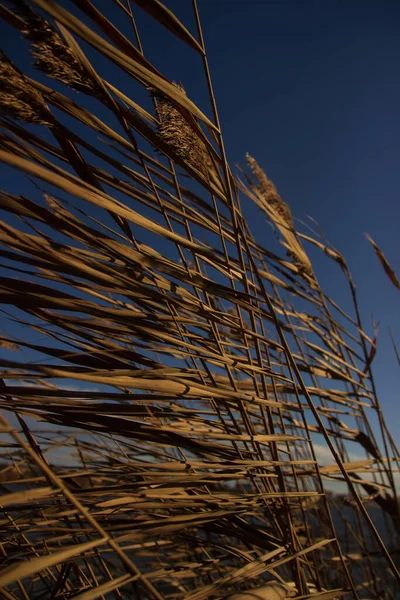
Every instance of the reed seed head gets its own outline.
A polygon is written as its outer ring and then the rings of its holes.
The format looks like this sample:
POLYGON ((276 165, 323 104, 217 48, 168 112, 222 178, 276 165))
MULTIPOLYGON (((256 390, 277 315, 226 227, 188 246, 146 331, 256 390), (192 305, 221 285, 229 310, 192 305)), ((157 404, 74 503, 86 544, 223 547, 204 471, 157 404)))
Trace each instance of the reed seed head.
POLYGON ((41 71, 47 75, 79 91, 92 95, 98 94, 98 88, 63 39, 53 26, 53 25, 39 15, 26 4, 20 0, 14 2, 16 6, 16 12, 25 20, 25 26, 23 33, 26 38, 31 41, 31 53, 34 58, 34 65, 41 71))
POLYGON ((247 163, 258 182, 257 189, 267 204, 272 206, 274 209, 285 222, 289 228, 294 230, 293 218, 289 207, 282 199, 273 183, 267 176, 263 170, 258 164, 254 158, 247 153, 246 156, 247 163))
POLYGON ((34 88, 24 76, 13 64, 4 53, 0 53, 0 107, 4 114, 12 118, 29 123, 49 125, 52 123, 51 114, 42 97, 34 88))
MULTIPOLYGON (((199 137, 185 117, 166 97, 154 94, 157 100, 156 108, 159 121, 159 133, 164 142, 168 144, 181 159, 203 174, 207 176, 208 170, 212 164, 205 145, 199 137)), ((173 83, 181 92, 185 94, 185 90, 181 84, 173 83)))
POLYGON ((257 181, 257 185, 253 186, 259 200, 260 206, 265 209, 270 207, 277 217, 272 217, 276 225, 285 239, 287 248, 287 254, 291 259, 297 268, 300 274, 305 274, 309 277, 313 277, 311 265, 307 256, 296 235, 291 211, 289 207, 280 196, 275 186, 258 164, 254 158, 247 153, 246 156, 247 163, 257 181))

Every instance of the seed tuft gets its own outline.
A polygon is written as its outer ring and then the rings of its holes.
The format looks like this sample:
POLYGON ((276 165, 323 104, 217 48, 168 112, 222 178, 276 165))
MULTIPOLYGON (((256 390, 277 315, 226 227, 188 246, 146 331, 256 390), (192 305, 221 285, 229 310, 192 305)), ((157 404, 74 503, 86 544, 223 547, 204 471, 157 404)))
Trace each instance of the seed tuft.
MULTIPOLYGON (((168 144, 181 159, 208 178, 209 169, 212 169, 212 162, 209 156, 205 145, 182 113, 164 96, 153 94, 156 98, 157 103, 156 108, 159 121, 159 133, 164 142, 168 144)), ((183 93, 186 95, 183 86, 174 82, 173 84, 183 93)))
POLYGON ((4 114, 12 118, 29 123, 49 125, 52 123, 51 114, 42 97, 34 88, 27 79, 14 65, 3 52, 0 52, 0 107, 4 114))
POLYGON ((258 203, 260 207, 267 212, 272 219, 284 238, 286 243, 287 254, 291 259, 301 275, 306 275, 313 278, 313 273, 311 264, 303 248, 296 235, 292 214, 289 207, 282 199, 273 183, 258 164, 255 159, 247 153, 246 156, 247 163, 257 181, 257 185, 253 185, 253 189, 256 194, 258 203))
POLYGON ((78 91, 91 95, 98 95, 98 89, 86 71, 53 25, 39 15, 21 0, 13 0, 16 7, 16 13, 24 19, 25 23, 23 33, 26 38, 31 41, 31 53, 34 58, 34 64, 40 71, 78 91))

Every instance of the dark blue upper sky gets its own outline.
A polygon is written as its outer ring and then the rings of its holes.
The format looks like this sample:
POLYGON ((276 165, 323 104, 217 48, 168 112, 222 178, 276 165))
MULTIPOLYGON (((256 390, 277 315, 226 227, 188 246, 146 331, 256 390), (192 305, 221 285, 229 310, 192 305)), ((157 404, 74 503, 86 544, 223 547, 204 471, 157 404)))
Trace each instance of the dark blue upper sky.
MULTIPOLYGON (((387 332, 390 325, 400 347, 400 294, 387 279, 364 235, 367 231, 383 249, 396 271, 400 274, 399 209, 400 119, 400 1, 394 0, 199 0, 198 3, 229 162, 244 165, 246 151, 254 156, 276 185, 296 217, 303 219, 309 214, 318 221, 331 241, 346 257, 356 283, 367 331, 371 332, 371 314, 381 323, 380 345, 375 364, 378 386, 385 412, 394 435, 400 426, 400 412, 397 407, 400 376, 387 332)), ((135 9, 146 55, 169 78, 183 83, 189 96, 210 116, 208 97, 199 57, 153 23, 144 13, 135 9)), ((328 263, 316 261, 317 273, 321 282, 339 302, 349 307, 348 293, 338 269, 328 263)), ((191 0, 164 0, 191 31, 195 30, 191 0)), ((268 247, 271 229, 247 206, 252 231, 268 247)), ((128 35, 133 36, 128 24, 109 0, 95 2, 128 35)), ((4 28, 3 45, 14 57, 18 34, 8 40, 9 28, 4 28)), ((101 74, 112 77, 112 65, 108 64, 101 74)))

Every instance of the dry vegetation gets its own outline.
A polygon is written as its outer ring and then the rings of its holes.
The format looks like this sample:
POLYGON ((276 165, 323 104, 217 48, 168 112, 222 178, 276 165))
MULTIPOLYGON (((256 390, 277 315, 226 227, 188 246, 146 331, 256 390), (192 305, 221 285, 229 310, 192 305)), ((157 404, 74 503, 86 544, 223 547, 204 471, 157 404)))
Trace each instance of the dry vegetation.
POLYGON ((0 156, 4 176, 1 195, 2 221, 0 231, 2 328, 1 381, 1 444, 0 597, 7 600, 119 598, 197 600, 231 598, 327 600, 336 598, 395 599, 399 591, 399 517, 395 487, 400 456, 382 415, 371 371, 377 341, 362 328, 354 285, 343 257, 317 234, 298 231, 290 211, 256 161, 248 155, 248 173, 235 178, 227 164, 197 10, 194 2, 197 31, 191 33, 158 0, 108 1, 117 18, 112 24, 89 0, 74 0, 77 11, 51 0, 37 0, 29 6, 19 1, 2 6, 0 14, 20 36, 21 55, 10 57, 18 64, 29 43, 37 71, 35 77, 25 74, 6 56, 2 56, 0 156), (134 17, 143 8, 153 20, 155 30, 163 25, 203 69, 204 85, 211 95, 208 118, 178 84, 167 80, 145 56, 134 17), (341 269, 354 306, 349 315, 321 289, 309 255, 324 252, 333 269, 341 269), (239 206, 254 201, 266 222, 264 240, 255 240, 239 206), (102 55, 122 77, 118 88, 101 76, 94 57, 102 55), (272 236, 267 221, 273 225, 285 250, 281 255, 264 246, 272 236), (327 490, 337 480, 347 487, 345 500, 327 490), (123 35, 115 24, 124 18, 132 36, 123 35), (140 85, 148 100, 146 105, 134 101, 140 85), (321 447, 330 461, 321 461, 321 447))

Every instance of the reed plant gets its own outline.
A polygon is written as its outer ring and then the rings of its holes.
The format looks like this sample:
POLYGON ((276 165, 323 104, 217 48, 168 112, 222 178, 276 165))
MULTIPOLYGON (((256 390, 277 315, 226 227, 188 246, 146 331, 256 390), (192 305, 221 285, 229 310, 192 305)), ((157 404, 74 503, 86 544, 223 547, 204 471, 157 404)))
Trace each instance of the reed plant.
POLYGON ((256 160, 248 155, 246 170, 234 175, 227 161, 197 5, 192 3, 197 30, 191 33, 160 0, 109 1, 116 18, 112 23, 91 0, 18 2, 1 5, 0 15, 30 49, 36 72, 18 67, 21 56, 0 57, 0 157, 4 176, 0 198, 2 213, 0 232, 2 327, 1 344, 1 444, 0 597, 8 600, 121 598, 194 600, 240 598, 333 600, 337 598, 396 599, 399 593, 399 515, 395 483, 400 455, 383 416, 371 369, 378 341, 362 324, 356 290, 344 257, 319 234, 298 228, 289 208, 256 160), (145 55, 135 15, 144 10, 156 29, 162 25, 200 65, 211 108, 208 116, 185 91, 184 84, 169 81, 145 55), (324 254, 332 269, 340 269, 352 303, 351 312, 338 305, 321 287, 310 255, 324 254), (251 202, 266 224, 263 240, 256 239, 240 207, 251 202), (121 77, 118 88, 100 73, 106 60, 121 77), (123 18, 132 30, 130 38, 117 27, 123 18), (277 248, 268 223, 274 227, 283 251, 277 248), (331 490, 341 484, 342 496, 331 490))

